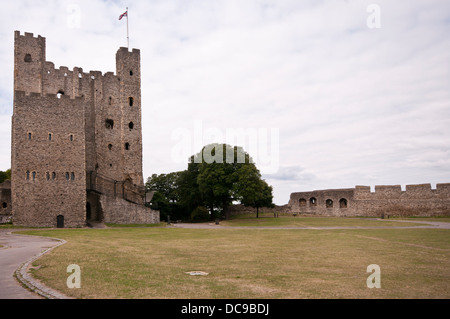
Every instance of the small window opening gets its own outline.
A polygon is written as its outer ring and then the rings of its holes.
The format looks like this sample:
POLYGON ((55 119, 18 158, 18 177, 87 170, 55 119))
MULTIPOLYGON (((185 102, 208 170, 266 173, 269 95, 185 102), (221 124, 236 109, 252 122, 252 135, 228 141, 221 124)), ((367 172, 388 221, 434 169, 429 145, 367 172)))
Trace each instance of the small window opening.
POLYGON ((328 208, 332 208, 333 206, 333 201, 331 199, 327 199, 326 202, 326 207, 328 208))
POLYGON ((306 205, 306 200, 303 198, 302 197, 299 201, 300 208, 301 207, 307 206, 306 205))
POLYGON ((66 180, 69 180, 70 177, 69 172, 66 172, 65 174, 66 180))
POLYGON ((129 106, 133 106, 134 101, 135 100, 131 97, 128 98, 129 102, 129 106))
POLYGON ((64 96, 64 91, 63 90, 59 90, 56 95, 59 100, 63 94, 64 96))
POLYGON ((108 144, 108 149, 111 150, 112 150, 112 144, 108 144))
POLYGON ((344 198, 343 198, 339 201, 340 205, 340 208, 347 208, 347 200, 344 198))
POLYGON ((75 180, 75 176, 74 172, 71 172, 71 179, 72 181, 75 180))
POLYGON ((109 166, 112 167, 112 164, 110 162, 109 166))
POLYGON ((105 127, 108 129, 113 129, 114 123, 115 122, 111 119, 106 119, 105 122, 105 127))
POLYGON ((50 179, 50 173, 48 172, 46 172, 46 180, 49 181, 50 179))
POLYGON ((131 69, 129 73, 131 77, 132 75, 133 77, 133 71, 131 69))
POLYGON ((29 180, 30 178, 30 173, 28 170, 26 173, 26 179, 29 180))
POLYGON ((52 180, 55 180, 56 178, 56 172, 52 172, 52 180))
POLYGON ((34 170, 32 173, 32 178, 34 182, 36 178, 36 173, 34 170))
POLYGON ((31 140, 31 137, 32 135, 29 131, 28 136, 28 140, 31 140))
POLYGON ((49 133, 48 138, 50 142, 52 139, 52 133, 49 133))
POLYGON ((7 203, 5 202, 3 202, 2 205, 3 208, 7 208, 7 203))
POLYGON ((109 100, 109 105, 113 104, 112 103, 112 98, 110 95, 109 100))
POLYGON ((130 146, 131 145, 127 142, 126 144, 125 142, 125 149, 128 150, 129 150, 130 146))
POLYGON ((64 73, 64 77, 67 77, 67 73, 64 73))
POLYGON ((73 134, 70 134, 69 139, 72 143, 73 140, 73 134))
POLYGON ((128 124, 130 130, 134 128, 134 123, 132 122, 130 122, 129 125, 128 124))
POLYGON ((26 54, 24 58, 24 62, 28 62, 26 63, 31 62, 32 62, 32 59, 31 54, 26 54))
POLYGON ((311 197, 313 198, 310 198, 310 205, 312 206, 316 206, 317 205, 317 201, 315 197, 311 197))
POLYGON ((82 78, 82 74, 80 72, 78 75, 79 78, 82 78))

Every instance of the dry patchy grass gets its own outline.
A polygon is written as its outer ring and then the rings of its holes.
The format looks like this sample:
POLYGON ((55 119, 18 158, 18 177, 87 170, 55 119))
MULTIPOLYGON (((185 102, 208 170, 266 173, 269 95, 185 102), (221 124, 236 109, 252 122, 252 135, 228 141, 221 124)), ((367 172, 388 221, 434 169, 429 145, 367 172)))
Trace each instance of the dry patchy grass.
POLYGON ((64 238, 68 242, 36 261, 33 266, 42 266, 33 272, 34 276, 56 289, 77 298, 270 298, 450 298, 450 231, 437 229, 320 230, 254 229, 182 229, 153 228, 80 229, 43 231, 38 230, 27 233, 64 238), (81 289, 68 289, 66 285, 66 267, 70 264, 78 264, 81 268, 81 289), (370 289, 366 287, 367 267, 371 264, 378 264, 381 268, 381 289, 370 289), (209 276, 191 276, 184 273, 193 270, 208 272, 209 276))

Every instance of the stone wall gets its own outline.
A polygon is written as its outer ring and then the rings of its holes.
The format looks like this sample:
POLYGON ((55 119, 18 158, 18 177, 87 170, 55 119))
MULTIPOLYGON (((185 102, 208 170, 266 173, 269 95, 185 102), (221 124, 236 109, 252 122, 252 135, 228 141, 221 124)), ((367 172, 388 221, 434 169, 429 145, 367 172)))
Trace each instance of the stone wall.
MULTIPOLYGON (((227 215, 229 216, 247 214, 256 216, 256 208, 244 206, 245 205, 233 205, 228 207, 227 211, 227 215)), ((280 206, 276 205, 275 206, 271 208, 267 207, 260 207, 259 210, 259 214, 265 213, 269 213, 271 214, 275 213, 282 214, 286 214, 290 213, 290 211, 288 205, 284 205, 280 206)))
POLYGON ((22 91, 15 91, 14 102, 14 112, 12 122, 12 182, 11 189, 13 213, 13 222, 18 225, 52 227, 56 226, 57 216, 64 215, 64 226, 79 227, 84 225, 85 215, 86 182, 85 177, 84 110, 82 106, 83 98, 72 99, 68 96, 58 97, 52 94, 42 95, 38 93, 27 94, 22 91))
POLYGON ((432 189, 430 184, 420 184, 416 185, 406 185, 405 191, 402 190, 400 185, 392 185, 375 186, 375 191, 371 192, 370 186, 357 186, 351 189, 320 190, 309 192, 302 192, 292 193, 289 202, 289 208, 292 213, 331 216, 384 216, 388 215, 393 216, 446 216, 450 215, 450 184, 437 184, 436 189, 432 189))
POLYGON ((99 200, 100 208, 103 214, 103 220, 105 223, 124 224, 152 224, 159 223, 160 220, 159 211, 153 210, 145 206, 136 204, 120 198, 114 198, 104 195, 100 195, 99 200))

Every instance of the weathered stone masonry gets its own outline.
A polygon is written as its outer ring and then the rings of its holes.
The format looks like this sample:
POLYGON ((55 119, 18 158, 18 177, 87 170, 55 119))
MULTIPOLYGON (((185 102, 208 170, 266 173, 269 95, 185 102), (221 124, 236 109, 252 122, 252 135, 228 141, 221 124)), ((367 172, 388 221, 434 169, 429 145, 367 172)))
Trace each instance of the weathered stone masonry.
POLYGON ((103 74, 99 71, 84 72, 81 68, 75 67, 72 72, 65 66, 55 69, 53 63, 46 61, 46 38, 28 33, 22 35, 16 30, 14 53, 14 109, 12 119, 12 152, 11 204, 14 224, 51 227, 60 226, 77 227, 84 226, 87 221, 119 221, 123 223, 148 223, 159 222, 159 213, 144 206, 144 189, 142 171, 142 151, 140 50, 121 48, 116 52, 116 75, 111 72, 103 74), (107 181, 122 186, 120 191, 102 187, 107 181))
POLYGON ((344 189, 319 190, 308 192, 297 192, 291 194, 288 206, 292 213, 301 214, 307 214, 329 216, 403 216, 439 216, 450 215, 450 183, 444 184, 437 184, 436 189, 432 189, 430 184, 406 185, 405 191, 402 190, 400 185, 386 186, 375 186, 375 191, 372 193, 369 186, 357 186, 354 188, 344 189))

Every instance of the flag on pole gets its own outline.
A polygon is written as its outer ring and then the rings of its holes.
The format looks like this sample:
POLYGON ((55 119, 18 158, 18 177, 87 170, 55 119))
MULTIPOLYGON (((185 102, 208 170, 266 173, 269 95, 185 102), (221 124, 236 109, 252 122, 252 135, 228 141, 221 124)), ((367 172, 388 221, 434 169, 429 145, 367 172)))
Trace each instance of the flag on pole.
POLYGON ((124 12, 124 13, 119 16, 119 20, 121 20, 124 16, 127 17, 127 11, 124 12))

